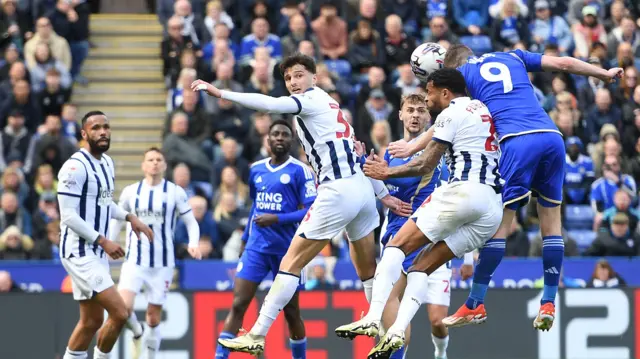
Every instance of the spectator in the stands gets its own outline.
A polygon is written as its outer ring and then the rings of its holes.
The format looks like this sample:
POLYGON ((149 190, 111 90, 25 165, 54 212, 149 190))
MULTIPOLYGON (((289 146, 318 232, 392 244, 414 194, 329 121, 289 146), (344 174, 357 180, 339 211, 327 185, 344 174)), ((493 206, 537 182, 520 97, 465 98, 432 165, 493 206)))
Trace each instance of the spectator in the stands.
MULTIPOLYGON (((638 69, 634 66, 626 66, 624 70, 623 76, 614 92, 614 98, 615 102, 618 106, 622 106, 632 101, 633 94, 638 83, 638 69)), ((624 126, 630 125, 632 123, 624 123, 625 118, 623 116, 623 122, 624 126)))
POLYGON ((30 167, 31 157, 35 147, 35 141, 32 134, 27 129, 25 126, 25 120, 23 114, 17 110, 9 114, 7 125, 3 130, 0 138, 2 150, 2 156, 0 160, 0 172, 3 172, 6 168, 8 164, 6 159, 13 158, 17 158, 27 167, 27 162, 29 162, 28 167, 30 167))
POLYGON ((252 115, 252 125, 243 143, 243 148, 242 155, 249 163, 253 163, 259 155, 262 145, 264 137, 268 134, 269 128, 272 122, 272 118, 270 114, 265 112, 257 112, 252 115))
POLYGON ((640 238, 638 234, 630 231, 629 224, 629 219, 627 215, 623 213, 618 213, 613 217, 610 231, 604 231, 600 232, 589 248, 585 251, 584 255, 601 257, 610 256, 636 256, 640 254, 640 238))
POLYGON ((54 58, 51 53, 49 47, 46 43, 40 43, 36 45, 35 58, 35 64, 29 68, 32 90, 37 93, 43 91, 47 85, 45 81, 49 70, 55 70, 59 75, 59 84, 62 89, 69 89, 71 86, 71 75, 62 62, 54 58))
MULTIPOLYGON (((349 97, 352 91, 352 87, 348 80, 343 78, 332 72, 329 69, 325 63, 319 63, 316 67, 316 75, 317 79, 316 86, 322 89, 327 92, 331 96, 332 93, 337 92, 341 96, 345 98, 349 97)), ((338 103, 342 103, 340 100, 338 103)))
POLYGON ((566 139, 565 144, 567 155, 566 159, 564 183, 563 189, 564 193, 563 197, 566 204, 589 204, 589 198, 591 185, 595 179, 594 164, 590 157, 583 154, 584 150, 584 146, 581 140, 577 137, 570 137, 566 139))
POLYGON ((247 92, 252 93, 259 93, 273 97, 285 96, 285 91, 275 80, 273 74, 273 65, 267 60, 262 59, 260 60, 256 60, 253 66, 253 71, 245 87, 247 92))
POLYGON ((58 35, 52 28, 51 20, 43 16, 36 21, 36 31, 33 37, 25 44, 24 53, 25 60, 30 68, 36 65, 35 55, 37 44, 44 42, 48 44, 54 58, 62 62, 69 71, 72 66, 72 56, 68 41, 63 37, 58 35))
MULTIPOLYGON (((0 193, 6 193, 10 192, 16 194, 19 206, 28 210, 33 208, 29 208, 29 186, 25 179, 24 173, 17 168, 10 162, 8 167, 5 170, 2 175, 0 185, 1 183, 0 193)), ((12 157, 7 160, 13 162, 12 157)))
POLYGON ((230 166, 235 167, 242 182, 247 183, 249 175, 249 162, 241 156, 242 148, 238 146, 238 142, 232 138, 225 138, 221 143, 221 150, 222 156, 215 161, 214 168, 214 177, 213 184, 216 189, 220 184, 222 171, 225 167, 230 166))
POLYGON ((247 210, 240 208, 238 208, 235 197, 232 193, 227 193, 222 194, 216 204, 213 215, 214 220, 216 221, 220 236, 221 241, 225 243, 230 239, 233 234, 241 234, 244 230, 244 226, 241 222, 245 221, 249 214, 247 210))
POLYGON ((604 124, 613 124, 620 132, 622 129, 622 114, 620 109, 612 100, 610 91, 605 88, 601 88, 596 91, 595 98, 595 102, 586 113, 585 116, 586 123, 585 136, 590 142, 594 143, 598 141, 598 135, 601 129, 604 124))
POLYGON ((39 93, 37 94, 38 98, 38 103, 42 110, 42 116, 54 115, 59 116, 62 114, 63 105, 69 101, 71 94, 70 89, 66 89, 61 86, 61 73, 53 67, 46 72, 44 81, 45 85, 44 89, 39 93))
POLYGON ((626 287, 626 282, 611 266, 609 262, 605 259, 602 259, 597 262, 593 273, 591 278, 587 284, 587 288, 615 288, 626 287))
POLYGON ((82 139, 81 134, 81 130, 80 125, 77 120, 77 107, 71 103, 67 103, 63 105, 61 114, 62 128, 61 130, 63 135, 68 139, 75 145, 82 139))
POLYGON ((530 36, 528 25, 526 21, 525 15, 521 15, 518 5, 515 0, 502 0, 503 5, 502 9, 492 24, 490 34, 494 50, 501 51, 507 51, 512 50, 518 45, 527 48, 530 36))
POLYGON ((314 42, 314 46, 316 41, 315 36, 308 31, 306 19, 302 14, 298 13, 289 18, 289 34, 281 38, 281 42, 283 54, 283 58, 296 53, 300 42, 306 40, 314 42))
POLYGON ((608 55, 611 59, 616 55, 616 51, 620 43, 628 43, 631 47, 631 52, 634 53, 640 44, 640 30, 636 26, 635 20, 631 16, 627 15, 621 19, 619 26, 615 28, 609 33, 607 43, 608 55))
POLYGON ((452 11, 449 5, 449 0, 428 0, 426 6, 426 14, 429 20, 431 20, 435 17, 441 17, 443 18, 450 17, 452 11))
MULTIPOLYGON (((594 77, 588 77, 586 83, 582 86, 577 89, 578 106, 581 112, 584 113, 589 109, 591 105, 595 103, 595 96, 596 92, 600 89, 605 89, 609 90, 612 88, 599 79, 594 77)), ((601 62, 598 58, 592 57, 587 60, 588 63, 598 67, 603 67, 601 62)))
POLYGON ((233 102, 223 99, 218 99, 218 110, 212 131, 213 135, 212 139, 213 139, 215 143, 220 144, 226 139, 230 138, 235 140, 238 144, 242 142, 249 131, 250 126, 247 112, 237 106, 233 102))
POLYGON ((199 105, 199 93, 191 91, 184 91, 182 94, 182 103, 173 111, 169 113, 165 121, 165 125, 164 134, 166 135, 171 129, 173 118, 176 113, 184 113, 188 119, 188 138, 194 140, 199 143, 211 137, 211 122, 203 107, 199 105))
POLYGON ((207 14, 204 19, 204 24, 209 34, 210 38, 216 38, 216 25, 220 23, 225 25, 229 30, 233 30, 235 26, 233 20, 229 14, 225 10, 221 1, 217 0, 214 0, 207 3, 207 14))
MULTIPOLYGON (((229 51, 218 55, 218 63, 222 60, 230 61, 232 57, 235 65, 236 56, 239 51, 239 47, 230 36, 230 29, 223 23, 219 23, 214 26, 215 32, 215 36, 208 42, 202 46, 202 60, 206 63, 210 63, 215 56, 216 52, 216 46, 225 45, 222 43, 218 43, 218 41, 225 41, 229 51)), ((214 67, 211 71, 215 71, 214 67)))
MULTIPOLYGON (((629 101, 628 101, 622 105, 622 110, 623 122, 627 128, 634 126, 637 110, 640 110, 640 86, 636 86, 631 97, 629 101)), ((625 152, 630 153, 626 149, 625 152)))
POLYGON ((34 246, 33 241, 28 234, 24 234, 16 225, 11 225, 5 228, 0 236, 0 259, 7 260, 27 260, 31 258, 31 252, 34 246))
MULTIPOLYGON (((386 81, 386 76, 384 70, 380 67, 374 66, 369 69, 368 76, 368 82, 361 87, 356 99, 356 108, 359 110, 369 100, 371 91, 375 89, 379 89, 383 91, 385 96, 389 103, 397 109, 399 107, 401 96, 401 90, 386 81)), ((399 134, 393 130, 394 138, 400 138, 399 134)))
POLYGON ((596 42, 606 43, 607 40, 606 35, 607 35, 603 25, 598 20, 598 10, 594 5, 591 5, 583 7, 582 12, 583 17, 581 21, 573 26, 573 33, 575 44, 574 56, 576 57, 585 59, 589 57, 591 45, 596 42))
POLYGON ((26 13, 17 8, 17 0, 2 0, 1 4, 2 6, 0 13, 0 52, 4 51, 7 46, 11 44, 15 45, 17 48, 22 49, 24 41, 29 39, 34 35, 31 31, 32 25, 31 17, 26 13))
MULTIPOLYGON (((62 124, 60 116, 50 115, 45 118, 44 124, 40 125, 35 137, 38 138, 35 151, 35 155, 40 157, 40 161, 34 161, 34 166, 38 167, 43 163, 50 163, 45 159, 50 156, 49 151, 51 145, 53 145, 57 148, 60 155, 60 159, 64 161, 73 155, 78 150, 73 142, 62 133, 62 124)), ((52 164, 54 168, 56 167, 52 164)))
POLYGON ((174 4, 174 15, 182 19, 182 24, 181 35, 190 39, 193 44, 198 45, 204 44, 210 39, 209 34, 205 27, 202 17, 198 14, 194 14, 190 0, 176 0, 174 4))
MULTIPOLYGON (((199 226, 201 236, 207 237, 211 242, 213 246, 213 252, 210 258, 222 259, 222 248, 224 244, 220 239, 217 223, 214 221, 212 212, 207 209, 207 201, 204 197, 198 196, 194 196, 189 199, 189 203, 192 209, 199 226)), ((186 225, 180 220, 179 220, 176 227, 176 238, 188 238, 186 225)))
POLYGON ((628 14, 629 10, 625 7, 625 0, 614 0, 611 4, 610 9, 609 7, 610 16, 604 20, 603 24, 608 33, 612 31, 615 28, 619 27, 623 17, 628 14))
POLYGON ((31 192, 29 196, 32 203, 29 204, 30 208, 36 208, 41 195, 45 193, 52 193, 53 195, 57 195, 57 188, 58 182, 56 178, 52 167, 47 164, 43 164, 38 167, 35 174, 35 178, 31 187, 31 192))
POLYGON ((182 35, 182 30, 184 26, 184 21, 181 17, 173 16, 169 20, 167 25, 168 31, 168 35, 163 40, 161 46, 161 50, 163 61, 163 74, 165 77, 165 83, 168 88, 172 86, 172 80, 178 76, 180 69, 180 60, 182 53, 185 49, 190 49, 194 50, 199 49, 198 44, 193 42, 191 38, 182 35))
POLYGON ((240 180, 237 169, 232 166, 227 166, 222 169, 220 177, 220 183, 214 197, 214 202, 217 202, 221 195, 225 193, 232 193, 236 200, 236 205, 240 208, 246 208, 250 205, 249 190, 248 186, 240 180))
MULTIPOLYGON (((218 88, 225 88, 231 91, 236 92, 244 92, 244 88, 241 83, 240 83, 234 79, 234 75, 233 66, 227 63, 221 63, 216 69, 216 79, 212 84, 218 88)), ((205 96, 205 102, 209 110, 212 114, 217 115, 220 111, 218 104, 218 99, 210 96, 205 96)))
POLYGON ((598 230, 600 228, 611 229, 613 218, 619 213, 625 213, 629 219, 629 228, 632 233, 636 232, 637 227, 640 220, 640 212, 638 209, 631 207, 632 199, 628 192, 626 190, 620 189, 614 193, 614 206, 608 209, 603 212, 602 221, 599 223, 594 223, 594 230, 598 230))
POLYGON ((414 38, 406 34, 404 30, 402 18, 394 13, 387 16, 385 23, 385 29, 386 35, 384 39, 385 60, 384 64, 388 73, 391 73, 400 65, 408 62, 412 53, 416 47, 416 43, 414 38))
POLYGON ((70 2, 67 0, 58 0, 55 11, 49 17, 54 30, 59 35, 67 40, 70 48, 72 58, 72 62, 70 70, 71 77, 77 82, 81 84, 87 84, 87 79, 80 75, 82 65, 89 52, 89 19, 90 11, 88 3, 84 2, 70 2))
POLYGON ((241 28, 241 32, 242 36, 249 35, 252 31, 252 24, 255 19, 261 18, 266 20, 269 26, 269 28, 276 36, 279 29, 275 14, 274 15, 269 7, 268 1, 274 4, 275 0, 244 0, 252 3, 248 7, 250 11, 250 16, 241 18, 242 27, 241 28))
POLYGON ((483 34, 487 28, 490 20, 488 11, 490 2, 489 0, 452 0, 453 15, 456 23, 459 27, 459 33, 476 36, 483 34))
POLYGON ((12 192, 3 192, 0 198, 0 231, 4 231, 11 226, 16 226, 20 231, 28 236, 30 236, 32 232, 32 224, 31 217, 25 209, 21 207, 16 194, 12 192))
MULTIPOLYGON (((493 18, 499 18, 501 13, 507 5, 507 1, 503 0, 492 0, 489 9, 489 15, 493 18)), ((516 10, 519 15, 525 18, 529 17, 529 9, 527 5, 527 0, 514 0, 514 4, 517 10, 516 10)))
POLYGON ((370 142, 364 142, 368 145, 367 148, 371 148, 379 156, 383 156, 389 144, 392 140, 391 130, 388 122, 384 121, 380 121, 373 123, 370 129, 369 136, 370 142))
POLYGON ((51 260, 56 263, 60 263, 60 221, 53 221, 46 225, 46 235, 45 239, 35 238, 35 245, 32 254, 32 259, 47 260, 51 260))
POLYGON ((407 33, 410 36, 416 36, 418 32, 418 27, 419 11, 417 1, 395 0, 382 0, 383 14, 395 14, 399 17, 403 26, 403 31, 407 33))
POLYGON ((25 291, 17 284, 17 283, 13 281, 9 272, 7 271, 0 271, 0 293, 4 293, 9 292, 20 293, 25 291))
MULTIPOLYGON (((15 45, 11 44, 6 47, 6 48, 3 52, 3 56, 0 60, 0 83, 5 80, 9 78, 9 71, 12 65, 17 62, 21 62, 19 49, 15 45)), ((1 86, 0 87, 0 91, 2 91, 1 86)))
POLYGON ((505 256, 512 257, 528 257, 530 249, 530 245, 529 240, 527 235, 523 229, 518 223, 516 218, 514 218, 508 234, 506 239, 506 243, 505 256))
MULTIPOLYGON (((364 104, 363 108, 360 109, 355 128, 356 137, 367 145, 367 148, 371 148, 375 141, 370 134, 375 123, 379 122, 383 122, 388 125, 392 120, 392 116, 395 111, 393 106, 388 101, 383 91, 379 89, 374 89, 370 94, 369 100, 364 104)), ((397 125, 397 121, 394 121, 394 125, 397 125)))
MULTIPOLYGON (((623 135, 622 144, 624 149, 624 153, 626 157, 632 158, 637 156, 639 152, 637 147, 638 139, 640 139, 640 108, 633 111, 635 115, 634 120, 634 126, 627 127, 623 135)), ((635 91, 639 93, 640 91, 635 91)))
POLYGON ((359 20, 356 30, 353 30, 349 36, 349 50, 347 56, 351 66, 353 73, 363 73, 372 66, 383 66, 385 63, 385 50, 379 33, 371 27, 371 23, 366 20, 359 20))
POLYGON ((0 82, 0 105, 4 99, 6 99, 12 93, 14 85, 18 82, 22 80, 29 82, 30 80, 30 76, 28 76, 28 71, 25 63, 20 61, 16 61, 10 65, 8 69, 8 73, 6 78, 0 79, 3 82, 0 82))
POLYGON ((603 171, 603 177, 598 179, 592 184, 590 197, 592 206, 596 215, 596 222, 598 222, 604 211, 610 208, 614 207, 614 194, 620 189, 626 190, 632 198, 636 197, 637 190, 636 183, 632 176, 627 174, 621 173, 620 163, 619 159, 614 156, 608 156, 604 158, 603 171))
POLYGON ((569 0, 568 10, 567 15, 568 20, 571 26, 580 24, 584 16, 585 11, 584 9, 588 7, 593 8, 587 11, 594 14, 593 16, 599 21, 603 21, 605 17, 606 11, 605 4, 605 0, 569 0))
POLYGON ((246 64, 254 58, 255 49, 259 47, 266 47, 270 52, 271 57, 277 60, 281 59, 282 55, 282 49, 280 39, 279 37, 273 34, 269 33, 269 24, 267 20, 263 18, 256 18, 252 23, 251 27, 252 31, 249 35, 245 36, 242 40, 241 46, 239 54, 240 61, 242 64, 246 64))
POLYGON ((433 42, 438 43, 445 42, 449 44, 449 45, 458 43, 458 38, 450 29, 447 20, 444 16, 435 16, 430 19, 429 24, 429 32, 428 36, 424 38, 424 42, 433 42))
MULTIPOLYGON (((183 68, 180 72, 175 88, 170 89, 167 95, 166 107, 168 112, 171 112, 177 108, 182 104, 183 100, 183 94, 185 91, 191 91, 190 86, 198 77, 197 74, 197 70, 190 68, 183 68)), ((204 103, 204 99, 201 95, 196 97, 200 97, 200 103, 204 103)))
POLYGON ((21 112, 25 118, 25 123, 28 129, 32 131, 36 129, 37 127, 43 121, 41 110, 36 97, 36 96, 32 94, 28 81, 20 80, 14 84, 12 93, 5 99, 0 99, 0 119, 4 119, 10 113, 16 110, 21 112))
POLYGON ((346 57, 348 50, 348 27, 346 22, 338 16, 336 5, 332 2, 324 2, 321 7, 320 16, 310 24, 317 38, 320 50, 320 54, 322 57, 334 60, 346 57))
POLYGON ((171 169, 179 163, 183 163, 188 166, 193 180, 206 182, 210 181, 212 168, 212 164, 210 159, 203 151, 202 147, 190 137, 188 136, 189 130, 189 122, 187 116, 176 112, 170 119, 170 133, 164 137, 162 149, 166 156, 168 168, 171 169))
MULTIPOLYGON (((56 200, 56 194, 53 192, 42 192, 39 197, 36 209, 34 210, 32 219, 33 225, 33 239, 38 240, 46 239, 47 225, 52 222, 60 219, 60 214, 58 210, 58 206, 56 200)), ((48 171, 51 171, 50 167, 48 171)))
POLYGON ((531 24, 531 50, 542 53, 546 46, 550 44, 557 46, 561 54, 566 54, 573 43, 573 36, 570 29, 565 20, 560 16, 552 15, 548 0, 536 0, 534 4, 535 10, 535 18, 531 24))

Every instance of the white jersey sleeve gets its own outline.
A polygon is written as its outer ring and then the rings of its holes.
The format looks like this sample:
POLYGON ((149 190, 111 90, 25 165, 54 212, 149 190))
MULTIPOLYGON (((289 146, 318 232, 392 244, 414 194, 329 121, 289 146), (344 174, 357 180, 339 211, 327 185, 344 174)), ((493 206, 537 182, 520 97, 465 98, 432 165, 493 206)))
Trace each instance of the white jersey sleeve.
POLYGON ((192 209, 188 202, 188 197, 185 191, 182 187, 178 186, 175 186, 176 190, 175 191, 176 210, 177 209, 179 215, 182 216, 186 214, 192 210, 192 209))
MULTIPOLYGON (((133 185, 128 185, 130 186, 125 187, 121 193, 117 206, 127 212, 131 212, 132 211, 130 203, 131 198, 134 194, 134 190, 133 185)), ((119 235, 125 222, 123 221, 112 217, 110 227, 109 239, 113 241, 117 241, 119 235)))
MULTIPOLYGON (((329 105, 326 101, 322 101, 322 99, 314 98, 310 92, 304 92, 306 93, 290 95, 290 98, 294 100, 298 107, 298 112, 294 114, 302 116, 306 118, 312 118, 316 117, 320 114, 330 112, 331 109, 329 105)), ((318 91, 313 93, 314 95, 318 93, 318 91)))
POLYGON ((278 98, 254 93, 242 93, 227 91, 221 91, 221 96, 222 98, 236 103, 248 108, 259 111, 265 111, 270 113, 291 114, 295 114, 299 113, 300 106, 291 97, 283 96, 278 98))
POLYGON ((450 107, 441 112, 437 117, 433 127, 434 127, 434 131, 432 139, 437 142, 445 143, 451 146, 455 141, 456 133, 457 135, 460 120, 460 116, 457 114, 451 113, 455 111, 450 107))
POLYGON ((87 195, 83 191, 87 181, 87 171, 85 165, 78 160, 70 159, 65 162, 58 174, 58 186, 57 190, 60 209, 61 223, 66 226, 81 237, 89 241, 96 241, 100 234, 95 229, 80 217, 79 213, 81 200, 87 195))

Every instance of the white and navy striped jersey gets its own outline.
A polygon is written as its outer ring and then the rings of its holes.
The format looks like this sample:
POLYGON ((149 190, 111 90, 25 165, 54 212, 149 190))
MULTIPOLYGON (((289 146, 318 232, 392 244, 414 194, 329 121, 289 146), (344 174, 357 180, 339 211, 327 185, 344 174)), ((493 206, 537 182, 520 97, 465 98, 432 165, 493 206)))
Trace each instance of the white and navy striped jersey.
POLYGON ((58 175, 58 197, 61 208, 61 237, 60 254, 61 258, 66 258, 90 256, 104 256, 104 250, 95 243, 98 234, 107 237, 109 222, 113 213, 113 195, 115 178, 114 161, 104 153, 99 161, 83 148, 70 157, 63 165, 58 175), (86 223, 75 224, 76 231, 71 229, 64 219, 70 216, 64 211, 74 211, 86 223))
POLYGON ((503 186, 498 166, 500 154, 493 121, 488 109, 483 103, 477 100, 472 100, 468 97, 461 97, 452 100, 449 106, 439 114, 434 125, 433 140, 439 142, 447 144, 449 148, 446 154, 449 171, 449 182, 464 181, 474 181, 492 186, 499 190, 503 186))
POLYGON ((296 132, 307 156, 308 161, 316 172, 319 183, 351 176, 361 169, 356 164, 356 155, 354 151, 353 136, 353 127, 346 121, 338 103, 320 88, 313 87, 301 94, 295 94, 290 97, 296 101, 298 108, 296 119, 296 132))
POLYGON ((185 215, 191 211, 186 192, 174 183, 164 179, 158 184, 152 187, 144 180, 130 185, 124 188, 119 199, 119 205, 127 211, 135 214, 141 221, 149 226, 154 232, 154 239, 151 243, 146 237, 141 239, 131 230, 131 225, 127 222, 126 235, 126 261, 144 267, 175 267, 174 231, 178 215, 185 215))

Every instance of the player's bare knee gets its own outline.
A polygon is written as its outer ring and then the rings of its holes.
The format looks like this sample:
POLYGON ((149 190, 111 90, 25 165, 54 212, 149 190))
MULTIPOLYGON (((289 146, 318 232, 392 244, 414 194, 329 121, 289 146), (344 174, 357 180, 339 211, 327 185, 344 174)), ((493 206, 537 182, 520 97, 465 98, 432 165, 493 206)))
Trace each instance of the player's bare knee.
POLYGON ((162 312, 162 307, 158 306, 149 306, 149 307, 146 314, 146 320, 147 324, 151 327, 154 327, 160 324, 161 320, 162 312))
POLYGON ((112 310, 108 313, 110 319, 119 324, 124 324, 128 320, 130 313, 128 309, 123 304, 123 306, 116 308, 112 310))
POLYGON ((92 332, 96 332, 99 330, 103 323, 103 317, 101 316, 88 316, 80 319, 80 323, 82 327, 92 332))

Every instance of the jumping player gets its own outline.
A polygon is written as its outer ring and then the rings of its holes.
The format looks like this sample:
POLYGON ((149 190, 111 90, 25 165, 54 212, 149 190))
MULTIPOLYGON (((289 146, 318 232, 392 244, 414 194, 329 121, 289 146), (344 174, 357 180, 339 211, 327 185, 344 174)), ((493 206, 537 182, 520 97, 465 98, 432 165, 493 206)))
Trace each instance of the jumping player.
POLYGON ((317 175, 318 183, 317 196, 298 229, 285 256, 281 261, 279 271, 261 309, 258 320, 248 334, 232 339, 219 339, 219 343, 233 351, 240 351, 256 355, 263 352, 265 336, 278 314, 296 293, 302 269, 326 246, 329 240, 345 229, 350 239, 350 252, 352 261, 365 290, 365 294, 369 299, 376 265, 373 231, 380 224, 373 188, 356 163, 352 133, 353 129, 344 118, 338 103, 322 90, 316 86, 316 65, 313 59, 305 55, 297 54, 284 59, 280 66, 287 88, 291 95, 277 98, 256 94, 223 91, 199 79, 192 84, 192 91, 202 90, 212 96, 225 99, 255 110, 296 115, 296 131, 308 158, 317 175))
MULTIPOLYGON (((161 321, 162 309, 166 299, 166 295, 173 280, 175 263, 174 238, 174 228, 178 214, 186 226, 189 238, 188 251, 194 259, 201 259, 198 243, 200 235, 199 226, 187 201, 186 192, 180 187, 163 178, 167 165, 163 154, 160 149, 153 147, 145 151, 141 167, 145 178, 124 188, 119 199, 119 205, 124 209, 134 213, 153 230, 155 239, 152 243, 131 237, 131 228, 129 224, 126 231, 127 247, 126 259, 122 266, 118 288, 130 314, 126 326, 133 331, 133 359, 139 359, 143 348, 142 342, 144 328, 138 320, 133 309, 135 297, 144 288, 148 301, 146 320, 148 328, 144 342, 148 359, 154 359, 161 343, 161 336, 158 326, 161 321)), ((115 242, 120 234, 124 222, 112 219, 110 239, 115 242)))
POLYGON ((441 69, 432 73, 427 80, 427 107, 436 113, 441 111, 433 127, 433 139, 419 157, 404 165, 392 167, 374 156, 367 159, 364 169, 367 176, 384 180, 390 178, 424 175, 436 169, 442 156, 446 152, 450 175, 448 184, 437 188, 389 242, 376 272, 370 310, 363 319, 343 327, 355 335, 366 335, 373 336, 378 334, 384 306, 387 301, 407 255, 427 244, 434 243, 433 247, 423 249, 408 271, 406 288, 396 320, 387 333, 370 353, 369 358, 386 358, 405 344, 405 331, 419 307, 426 302, 431 286, 430 277, 436 270, 450 260, 482 246, 498 228, 502 219, 501 182, 497 167, 499 156, 488 109, 479 101, 465 97, 466 91, 465 81, 460 72, 454 69, 441 69))
MULTIPOLYGON (((547 331, 552 327, 555 316, 555 301, 564 253, 564 245, 561 229, 561 208, 565 158, 564 142, 561 133, 536 100, 528 73, 541 71, 564 72, 599 78, 606 83, 612 82, 621 76, 623 70, 619 68, 605 70, 574 58, 549 56, 518 50, 505 53, 492 53, 474 58, 472 50, 463 45, 455 45, 448 49, 444 61, 444 67, 459 69, 465 78, 470 95, 486 104, 491 113, 501 150, 500 173, 506 182, 503 192, 504 213, 502 223, 496 234, 481 250, 468 300, 456 313, 444 320, 445 324, 452 327, 485 322, 487 314, 483 303, 491 277, 504 255, 505 249, 505 240, 517 209, 527 204, 532 192, 538 197, 537 207, 543 239, 543 253, 544 287, 540 310, 533 323, 534 328, 547 331)), ((407 155, 425 147, 429 139, 424 135, 414 147, 404 148, 403 144, 392 144, 389 149, 392 153, 407 155)))
POLYGON ((60 252, 61 262, 71 279, 74 299, 79 302, 80 312, 80 319, 69 340, 63 359, 87 359, 87 350, 94 336, 98 332, 93 358, 107 359, 129 315, 124 302, 116 290, 109 269, 108 256, 116 260, 124 255, 123 249, 117 243, 106 239, 111 218, 128 221, 136 238, 141 238, 143 233, 149 240, 153 240, 153 232, 134 215, 127 212, 115 204, 112 199, 115 186, 114 162, 106 153, 110 146, 111 129, 109 121, 104 113, 92 110, 81 119, 81 134, 88 146, 73 154, 63 165, 58 175, 58 186, 57 191, 61 215, 61 239, 60 252), (108 320, 104 321, 104 310, 108 312, 108 320))
MULTIPOLYGON (((290 124, 283 120, 276 120, 270 127, 267 140, 270 151, 270 157, 254 163, 250 171, 250 192, 253 203, 251 210, 250 220, 245 229, 243 240, 246 244, 239 262, 234 283, 234 299, 232 307, 226 319, 220 338, 227 339, 234 338, 241 327, 245 313, 259 286, 269 273, 276 277, 282 260, 298 227, 316 197, 315 177, 307 166, 289 155, 291 149, 294 133, 290 124)), ((300 312, 297 291, 290 302, 285 305, 283 311, 289 327, 291 350, 294 359, 306 358, 306 337, 304 325, 300 312)), ((230 350, 218 343, 215 358, 228 359, 230 350)))
MULTIPOLYGON (((448 344, 448 330, 441 321, 447 316, 450 300, 450 281, 452 274, 450 261, 436 270, 429 278, 429 292, 427 298, 427 309, 431 323, 432 340, 435 348, 435 359, 446 358, 446 351, 448 344)), ((448 180, 448 170, 442 160, 440 165, 432 172, 421 176, 402 178, 391 178, 385 181, 391 195, 411 204, 413 213, 443 180, 448 180)), ((419 94, 412 94, 402 98, 399 117, 403 124, 405 135, 404 140, 410 143, 424 133, 429 119, 429 113, 426 107, 426 100, 424 96, 419 94)), ((382 319, 382 326, 388 329, 395 320, 402 295, 406 286, 406 275, 407 271, 419 253, 420 249, 409 254, 404 261, 402 270, 403 274, 395 285, 390 298, 386 304, 382 319)), ((382 230, 381 237, 381 245, 386 245, 397 233, 407 220, 407 216, 401 216, 389 211, 382 230)), ((403 165, 408 161, 419 156, 420 152, 409 158, 397 158, 390 155, 387 150, 383 159, 392 167, 403 165)), ((391 359, 403 359, 409 346, 410 330, 407 328, 405 346, 392 354, 391 359)), ((462 272, 470 276, 473 270, 473 258, 471 254, 465 256, 465 261, 469 261, 463 268, 462 272)), ((335 331, 339 336, 343 334, 339 328, 335 331)))

